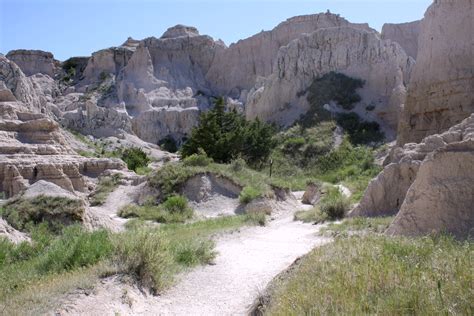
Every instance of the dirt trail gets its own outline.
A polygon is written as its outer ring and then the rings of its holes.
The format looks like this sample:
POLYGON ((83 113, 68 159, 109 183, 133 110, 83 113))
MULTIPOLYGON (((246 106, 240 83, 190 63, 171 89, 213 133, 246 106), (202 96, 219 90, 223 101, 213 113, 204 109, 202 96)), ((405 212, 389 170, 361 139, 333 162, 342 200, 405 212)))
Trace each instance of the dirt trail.
POLYGON ((127 219, 122 218, 117 215, 118 211, 123 207, 134 202, 137 198, 142 185, 134 186, 128 184, 126 185, 121 185, 114 190, 107 198, 107 199, 103 205, 89 208, 87 212, 87 221, 92 228, 104 227, 113 231, 123 231, 124 225, 127 221, 127 219))
POLYGON ((176 284, 160 296, 146 295, 133 286, 121 283, 117 276, 103 280, 93 293, 88 295, 78 294, 69 298, 68 304, 64 304, 60 315, 113 315, 117 313, 121 315, 241 315, 246 314, 250 304, 275 276, 290 265, 294 260, 310 251, 314 247, 329 242, 327 238, 320 237, 315 234, 321 226, 316 226, 293 221, 293 213, 304 206, 299 203, 285 203, 273 220, 265 227, 246 227, 237 232, 220 237, 217 241, 216 249, 218 253, 214 265, 199 267, 181 275, 176 284))

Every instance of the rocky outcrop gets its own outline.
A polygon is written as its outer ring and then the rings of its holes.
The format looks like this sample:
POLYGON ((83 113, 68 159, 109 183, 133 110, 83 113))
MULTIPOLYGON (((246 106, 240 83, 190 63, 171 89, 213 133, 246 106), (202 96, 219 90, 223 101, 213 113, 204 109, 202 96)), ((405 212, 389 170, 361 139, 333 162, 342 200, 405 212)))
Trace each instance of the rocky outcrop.
POLYGON ((439 133, 460 122, 474 111, 474 32, 474 4, 472 0, 437 0, 429 7, 421 24, 418 57, 409 86, 407 99, 400 122, 397 144, 401 146, 410 142, 418 142, 428 135, 439 133))
POLYGON ((420 27, 421 21, 415 21, 413 22, 397 24, 388 23, 383 25, 381 36, 383 40, 391 40, 400 44, 407 54, 415 59, 417 58, 418 50, 418 39, 420 31, 420 27))
POLYGON ((397 43, 381 40, 376 33, 350 27, 337 27, 322 29, 302 37, 281 48, 278 54, 273 73, 254 88, 249 94, 246 106, 246 116, 250 119, 257 117, 266 120, 274 121, 284 125, 290 124, 308 109, 306 97, 303 93, 311 84, 314 79, 332 71, 343 73, 348 76, 365 80, 365 86, 358 91, 362 98, 362 102, 357 105, 355 111, 362 112, 370 118, 381 122, 395 130, 398 122, 398 114, 404 98, 405 85, 409 78, 413 61, 397 43), (375 110, 369 114, 365 114, 367 105, 375 106, 375 110), (395 92, 401 96, 394 97, 395 92))
POLYGON ((0 55, 0 82, 3 82, 0 86, 2 98, 0 101, 13 101, 12 94, 15 98, 15 101, 19 101, 23 102, 33 111, 39 112, 41 108, 41 103, 38 95, 30 79, 26 77, 19 67, 15 63, 0 55), (9 89, 11 93, 8 92, 9 89))
MULTIPOLYGON (((474 166, 474 136, 466 141, 449 144, 429 155, 423 162, 417 174, 416 179, 408 191, 399 213, 388 229, 386 234, 395 235, 403 235, 414 236, 431 234, 446 233, 453 235, 461 239, 474 237, 474 173, 470 172, 474 166)), ((474 132, 474 125, 471 130, 472 135, 474 132)))
POLYGON ((132 130, 131 121, 124 108, 120 109, 120 107, 112 108, 99 107, 96 103, 88 99, 83 105, 72 111, 65 112, 60 119, 62 125, 72 130, 78 131, 86 135, 92 135, 96 137, 105 137, 116 136, 125 133, 131 133, 132 130))
POLYGON ((50 76, 53 79, 59 70, 59 61, 55 60, 52 53, 39 50, 14 50, 9 52, 6 56, 6 58, 18 65, 23 72, 27 76, 31 76, 38 73, 50 76))
MULTIPOLYGON (((249 38, 239 41, 228 48, 218 52, 206 77, 212 85, 213 90, 218 94, 230 94, 233 98, 239 97, 242 91, 249 90, 255 85, 258 78, 268 76, 274 72, 277 66, 275 62, 280 47, 288 45, 293 40, 298 38, 306 33, 311 33, 319 29, 346 26, 373 32, 367 24, 357 24, 351 23, 337 15, 329 13, 293 17, 275 27, 273 30, 259 33, 249 38)), ((243 101, 245 101, 245 92, 242 96, 243 101)))
POLYGON ((109 75, 117 76, 121 70, 126 66, 133 53, 133 50, 126 47, 114 47, 98 51, 92 54, 83 73, 84 79, 80 82, 80 86, 95 84, 102 82, 109 75))
MULTIPOLYGON (((408 217, 415 213, 426 218, 440 216, 435 212, 444 212, 443 218, 451 218, 452 223, 456 222, 456 218, 462 219, 466 217, 463 212, 468 209, 472 214, 473 196, 467 193, 472 192, 472 186, 468 189, 462 189, 463 186, 469 187, 473 180, 469 171, 474 167, 472 159, 473 154, 472 145, 474 138, 474 114, 443 134, 427 136, 420 144, 410 143, 401 148, 397 148, 391 153, 390 162, 384 169, 369 185, 359 205, 351 212, 349 216, 384 216, 398 214, 397 218, 401 216, 403 209, 407 215, 402 215, 408 217), (464 203, 465 208, 458 208, 464 203), (439 208, 434 206, 439 202, 439 208), (470 200, 470 204, 465 204, 470 200)), ((413 234, 419 229, 419 233, 428 231, 417 226, 419 221, 411 216, 411 226, 413 234)), ((444 219, 436 222, 432 227, 440 231, 448 227, 443 224, 444 219)), ((408 227, 403 233, 410 234, 408 227)), ((451 233, 455 231, 450 228, 451 233)))

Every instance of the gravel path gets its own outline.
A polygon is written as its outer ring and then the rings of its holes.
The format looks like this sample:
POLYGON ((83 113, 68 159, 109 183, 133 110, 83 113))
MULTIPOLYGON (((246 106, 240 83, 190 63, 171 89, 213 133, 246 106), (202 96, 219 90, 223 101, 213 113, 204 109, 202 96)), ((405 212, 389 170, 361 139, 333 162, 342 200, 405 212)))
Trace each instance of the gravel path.
POLYGON ((214 265, 199 267, 181 275, 176 285, 160 296, 151 296, 141 292, 134 286, 121 283, 117 276, 103 280, 90 295, 79 294, 70 297, 60 313, 62 315, 136 315, 244 315, 253 301, 258 295, 275 276, 294 262, 294 260, 310 251, 314 247, 329 242, 327 238, 320 237, 315 234, 320 227, 293 221, 293 213, 303 206, 298 203, 285 203, 285 208, 278 212, 278 216, 265 227, 246 227, 237 232, 220 237, 217 241, 216 249, 218 254, 214 265))

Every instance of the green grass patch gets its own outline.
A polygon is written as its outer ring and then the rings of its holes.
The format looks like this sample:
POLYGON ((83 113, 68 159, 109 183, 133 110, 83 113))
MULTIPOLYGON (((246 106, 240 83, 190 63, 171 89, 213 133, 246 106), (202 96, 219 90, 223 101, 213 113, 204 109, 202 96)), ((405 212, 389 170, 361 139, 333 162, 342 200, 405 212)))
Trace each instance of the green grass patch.
POLYGON ((472 290, 473 279, 472 268, 472 257, 474 249, 472 242, 461 243, 447 237, 431 237, 412 239, 370 235, 362 237, 338 238, 332 243, 316 249, 306 256, 291 270, 287 276, 276 280, 271 288, 269 301, 265 307, 265 314, 274 315, 361 315, 373 314, 394 315, 442 315, 446 314, 463 315, 471 315, 473 311, 474 292, 472 290))

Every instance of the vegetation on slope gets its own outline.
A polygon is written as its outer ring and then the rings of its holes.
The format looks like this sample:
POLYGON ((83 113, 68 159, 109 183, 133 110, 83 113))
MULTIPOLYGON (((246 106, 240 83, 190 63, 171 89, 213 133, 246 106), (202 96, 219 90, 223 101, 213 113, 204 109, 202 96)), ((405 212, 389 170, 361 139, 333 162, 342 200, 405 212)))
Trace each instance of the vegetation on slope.
POLYGON ((214 163, 203 153, 192 155, 179 162, 167 164, 149 176, 149 185, 160 190, 161 200, 164 200, 170 196, 180 193, 182 187, 188 179, 198 174, 212 173, 218 176, 226 177, 242 187, 245 194, 252 190, 252 199, 265 196, 269 197, 273 197, 273 186, 277 186, 268 176, 261 172, 256 171, 246 166, 244 162, 238 159, 228 164, 222 164, 214 163))
POLYGON ((55 197, 40 196, 30 199, 19 198, 10 200, 0 208, 0 214, 10 225, 19 230, 31 230, 36 225, 43 223, 47 224, 50 230, 57 231, 61 229, 62 225, 67 224, 71 224, 81 222, 84 210, 84 206, 81 200, 62 197, 55 197))

